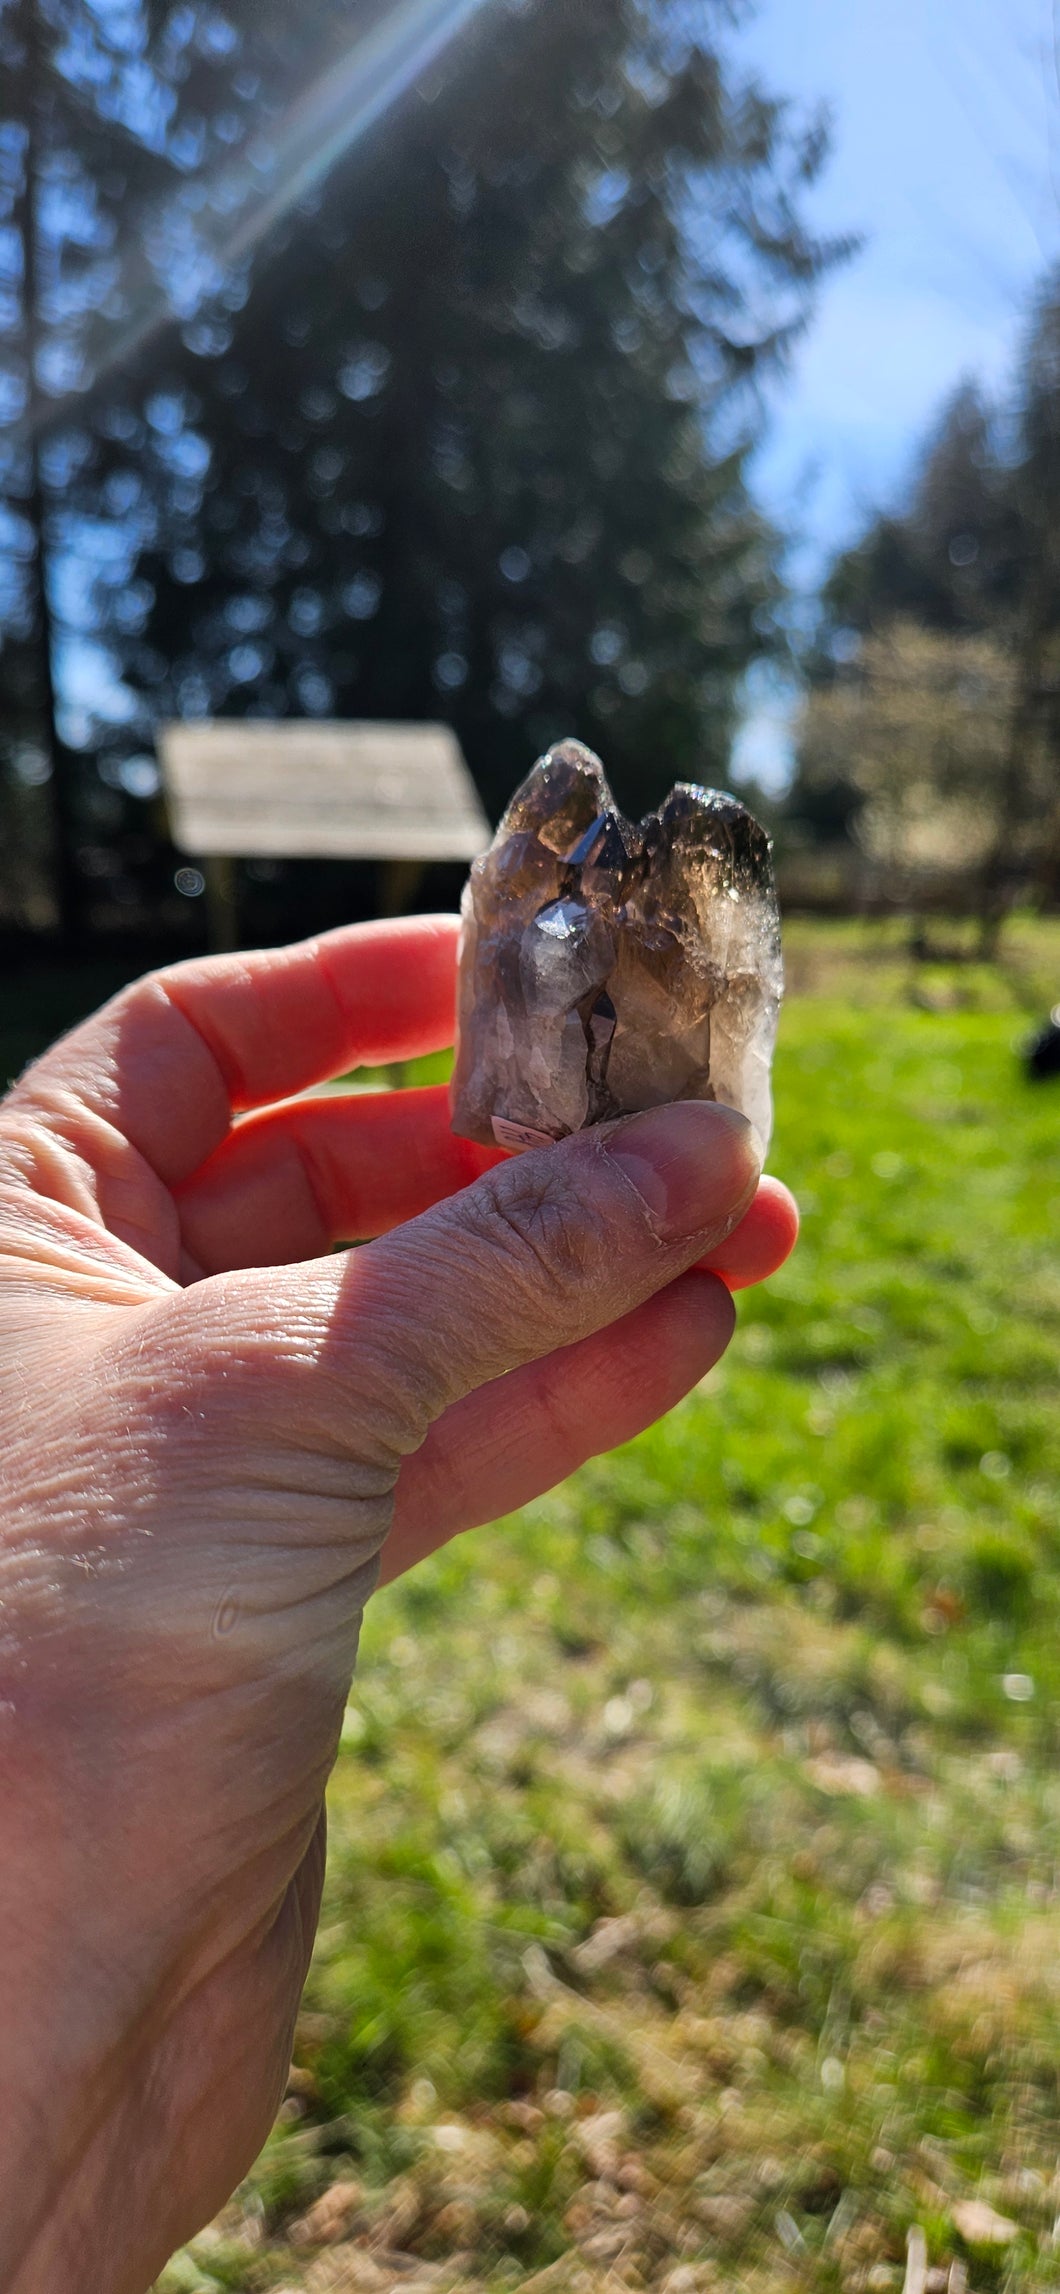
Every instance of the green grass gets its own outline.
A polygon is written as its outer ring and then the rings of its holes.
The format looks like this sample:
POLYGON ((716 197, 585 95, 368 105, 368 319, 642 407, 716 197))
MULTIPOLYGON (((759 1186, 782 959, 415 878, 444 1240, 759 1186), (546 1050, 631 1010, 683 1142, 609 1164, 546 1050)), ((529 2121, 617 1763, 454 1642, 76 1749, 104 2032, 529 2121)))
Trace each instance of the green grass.
POLYGON ((287 2102, 263 2158, 232 2207, 163 2277, 165 2289, 577 2289, 900 2289, 908 2226, 923 2226, 938 2287, 1059 2288, 1060 1926, 1060 1417, 1057 1410, 1060 1087, 1025 1083, 1013 1047, 1060 986, 1060 934, 1022 928, 1005 974, 958 964, 911 972, 895 933, 796 926, 788 937, 797 993, 783 1019, 773 1166, 801 1195, 806 1225, 797 1258, 766 1290, 745 1297, 727 1361, 667 1422, 510 1522, 475 1534, 372 1603, 331 1802, 332 1847, 326 1903, 287 2102), (963 2205, 984 2199, 1012 2228, 984 2245, 963 2205))

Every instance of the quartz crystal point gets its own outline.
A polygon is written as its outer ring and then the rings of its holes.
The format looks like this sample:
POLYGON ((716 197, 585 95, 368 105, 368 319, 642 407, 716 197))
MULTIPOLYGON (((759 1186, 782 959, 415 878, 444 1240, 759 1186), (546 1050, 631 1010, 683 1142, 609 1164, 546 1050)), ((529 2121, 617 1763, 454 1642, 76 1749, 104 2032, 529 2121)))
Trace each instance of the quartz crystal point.
POLYGON ((541 757, 512 799, 488 852, 474 863, 463 898, 457 1055, 450 1100, 456 1133, 489 1144, 524 1147, 557 1139, 590 1124, 678 1099, 721 1100, 746 1114, 765 1149, 771 1130, 770 1068, 783 985, 779 921, 768 837, 746 808, 730 795, 679 783, 659 810, 634 825, 617 813, 599 758, 571 739, 541 757))

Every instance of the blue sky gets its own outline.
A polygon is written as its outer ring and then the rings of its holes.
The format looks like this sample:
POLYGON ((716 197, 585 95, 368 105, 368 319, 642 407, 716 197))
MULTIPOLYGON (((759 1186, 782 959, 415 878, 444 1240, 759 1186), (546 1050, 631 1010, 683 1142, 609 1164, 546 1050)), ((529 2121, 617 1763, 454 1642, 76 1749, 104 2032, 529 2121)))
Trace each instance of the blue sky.
MULTIPOLYGON (((817 313, 773 402, 771 433, 755 467, 759 498, 803 537, 794 565, 809 582, 831 549, 854 532, 869 509, 898 496, 920 438, 945 396, 969 373, 1002 388, 1009 374, 1033 283, 1060 252, 1060 0, 1025 0, 762 0, 735 40, 735 56, 770 88, 805 105, 827 100, 834 115, 834 153, 811 199, 811 218, 824 232, 860 231, 863 251, 822 288, 817 313)), ((741 764, 778 779, 789 751, 789 705, 766 689, 754 694, 738 753, 741 764)))

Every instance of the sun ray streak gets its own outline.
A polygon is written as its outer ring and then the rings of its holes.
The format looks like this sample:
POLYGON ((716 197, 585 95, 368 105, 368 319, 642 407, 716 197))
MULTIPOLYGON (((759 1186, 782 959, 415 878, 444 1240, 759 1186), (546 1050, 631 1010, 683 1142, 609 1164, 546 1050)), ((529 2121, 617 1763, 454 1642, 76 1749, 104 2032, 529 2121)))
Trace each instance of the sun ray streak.
POLYGON ((392 107, 485 4, 485 0, 411 0, 380 26, 323 75, 301 102, 284 132, 284 148, 273 193, 232 232, 227 252, 232 261, 249 252, 275 221, 322 180, 336 163, 392 107))
MULTIPOLYGON (((168 290, 154 274, 134 300, 140 306, 86 369, 77 390, 52 399, 35 390, 22 421, 7 431, 7 440, 17 448, 60 419, 114 373, 124 371, 168 325, 185 323, 210 300, 227 272, 248 259, 273 226, 322 182, 333 168, 406 93, 482 9, 488 0, 406 0, 358 40, 294 101, 271 142, 268 166, 258 176, 247 157, 216 172, 199 207, 194 240, 183 268, 184 290, 168 290)), ((174 199, 159 210, 155 223, 160 235, 178 207, 174 199)))

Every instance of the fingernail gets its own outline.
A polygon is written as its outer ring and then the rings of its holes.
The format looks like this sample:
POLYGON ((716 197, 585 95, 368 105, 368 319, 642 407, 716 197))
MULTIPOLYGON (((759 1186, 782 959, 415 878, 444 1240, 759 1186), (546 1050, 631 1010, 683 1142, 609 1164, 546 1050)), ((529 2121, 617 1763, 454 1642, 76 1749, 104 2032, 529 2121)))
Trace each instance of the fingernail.
POLYGON ((632 1116, 609 1135, 604 1152, 641 1197, 656 1232, 663 1241, 678 1241, 708 1233, 724 1237, 743 1213, 757 1186, 761 1165, 757 1139, 748 1121, 733 1109, 715 1102, 680 1102, 632 1116))

